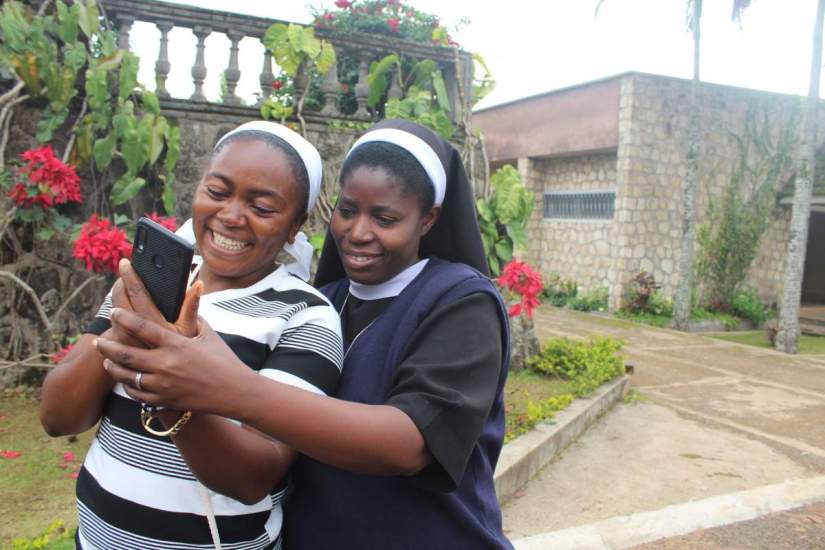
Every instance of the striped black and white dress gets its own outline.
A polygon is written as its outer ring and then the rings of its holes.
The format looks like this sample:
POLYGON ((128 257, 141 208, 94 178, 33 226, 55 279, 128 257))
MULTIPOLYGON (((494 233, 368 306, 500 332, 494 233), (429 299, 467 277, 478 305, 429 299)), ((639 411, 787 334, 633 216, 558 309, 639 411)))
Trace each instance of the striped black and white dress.
MULTIPOLYGON (((201 487, 170 438, 154 436, 144 431, 139 422, 140 404, 129 397, 119 383, 108 398, 100 425, 77 480, 77 501, 79 516, 78 542, 85 549, 200 549, 213 548, 201 487)), ((264 376, 319 394, 328 395, 335 391, 342 362, 342 343, 338 316, 327 300, 317 291, 281 267, 254 285, 243 289, 230 289, 203 295, 200 301, 199 313, 224 340, 244 363, 264 376)), ((208 490, 223 549, 248 549, 281 548, 280 534, 283 516, 281 502, 285 485, 271 488, 270 495, 256 504, 248 505, 208 490)), ((101 335, 109 326, 112 296, 108 296, 87 331, 101 335)))

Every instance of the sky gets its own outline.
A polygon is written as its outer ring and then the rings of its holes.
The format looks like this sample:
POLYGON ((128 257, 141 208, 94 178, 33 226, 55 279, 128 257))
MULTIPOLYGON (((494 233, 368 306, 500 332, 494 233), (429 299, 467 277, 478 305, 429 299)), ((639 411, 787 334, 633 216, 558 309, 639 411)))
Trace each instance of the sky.
MULTIPOLYGON (((632 70, 686 78, 692 77, 693 43, 686 26, 685 0, 604 0, 596 16, 597 0, 406 0, 409 5, 438 15, 446 26, 453 27, 466 17, 471 21, 452 33, 464 49, 482 54, 497 81, 497 88, 475 108, 482 108, 632 70)), ((701 45, 701 77, 703 81, 801 95, 807 95, 816 0, 753 0, 739 23, 730 21, 731 0, 704 0, 701 45)), ((181 0, 177 3, 306 23, 312 21, 309 6, 333 9, 333 0, 277 0, 269 3, 258 0, 181 0)), ((195 38, 188 29, 176 28, 169 34, 172 69, 167 86, 174 97, 188 97, 194 89, 189 72, 195 56, 195 38)), ((154 62, 157 57, 159 33, 153 26, 137 23, 131 35, 131 48, 141 56, 140 80, 150 88, 154 88, 154 62)), ((258 41, 247 37, 241 42, 240 59, 242 74, 237 93, 250 102, 258 91, 263 49, 258 41)), ((206 95, 213 100, 218 96, 219 76, 228 63, 229 41, 224 35, 212 34, 206 41, 207 76, 206 95)))

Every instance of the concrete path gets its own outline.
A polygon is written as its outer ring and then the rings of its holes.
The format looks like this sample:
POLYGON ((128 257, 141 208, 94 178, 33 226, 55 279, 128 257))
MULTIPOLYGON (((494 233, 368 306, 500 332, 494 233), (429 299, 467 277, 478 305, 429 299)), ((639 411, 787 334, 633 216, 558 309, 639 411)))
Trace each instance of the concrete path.
MULTIPOLYGON (((659 510, 665 507, 825 474, 825 356, 790 356, 767 350, 553 308, 545 307, 539 311, 536 324, 539 337, 564 336, 580 338, 592 335, 610 335, 625 341, 627 362, 636 367, 632 384, 639 398, 618 406, 545 470, 503 508, 505 529, 512 539, 589 524, 620 516, 659 510)), ((774 548, 766 546, 719 546, 726 548, 774 548)), ((825 501, 825 489, 820 500, 825 501)))

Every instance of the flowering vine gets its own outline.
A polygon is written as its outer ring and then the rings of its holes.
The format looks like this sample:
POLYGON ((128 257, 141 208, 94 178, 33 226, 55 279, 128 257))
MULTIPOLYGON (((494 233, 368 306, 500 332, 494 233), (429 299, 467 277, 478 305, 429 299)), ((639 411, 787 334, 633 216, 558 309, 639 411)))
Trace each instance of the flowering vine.
POLYGON ((8 195, 17 206, 27 208, 38 206, 45 208, 70 202, 81 202, 80 185, 80 180, 73 166, 64 163, 56 157, 50 144, 42 147, 24 152, 19 156, 28 163, 19 169, 19 173, 27 176, 25 182, 18 183, 13 186, 8 195))

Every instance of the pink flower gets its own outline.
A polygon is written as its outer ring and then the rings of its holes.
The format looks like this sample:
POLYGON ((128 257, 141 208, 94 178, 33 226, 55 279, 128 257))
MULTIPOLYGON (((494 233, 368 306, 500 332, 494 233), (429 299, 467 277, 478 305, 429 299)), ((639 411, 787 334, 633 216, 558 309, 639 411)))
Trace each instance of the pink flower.
POLYGON ((155 212, 146 213, 146 217, 166 228, 174 232, 177 228, 177 224, 176 220, 174 216, 165 217, 160 215, 155 212))
POLYGON ((76 479, 79 477, 79 473, 77 472, 71 472, 73 473, 68 473, 64 476, 71 479, 76 479))
POLYGON ((4 451, 0 451, 0 456, 7 459, 14 459, 19 457, 22 456, 22 452, 16 451, 6 450, 2 450, 4 451))
POLYGON ((112 227, 108 219, 98 219, 94 213, 87 222, 83 224, 79 238, 74 243, 73 257, 85 262, 87 270, 99 273, 107 271, 113 273, 117 273, 117 265, 120 259, 131 255, 131 246, 124 231, 116 227, 112 227))
POLYGON ((66 451, 63 455, 63 461, 66 462, 71 462, 75 461, 75 457, 74 453, 70 451, 66 451))
POLYGON ((327 21, 331 21, 334 19, 334 15, 332 13, 328 12, 327 12, 323 15, 323 19, 327 21))
POLYGON ((275 80, 272 85, 272 87, 274 90, 278 90, 282 88, 283 84, 281 80, 275 80))
POLYGON ((334 4, 340 9, 348 9, 352 6, 352 2, 351 2, 347 0, 336 0, 334 4))
POLYGON ((391 30, 391 32, 396 33, 399 29, 400 19, 396 18, 391 18, 386 20, 391 30))
POLYGON ((342 83, 341 85, 341 89, 343 93, 347 93, 349 90, 349 84, 347 83, 342 83))

